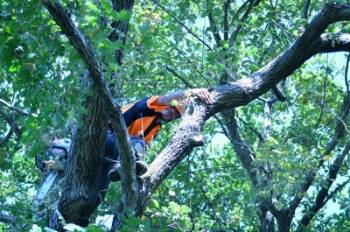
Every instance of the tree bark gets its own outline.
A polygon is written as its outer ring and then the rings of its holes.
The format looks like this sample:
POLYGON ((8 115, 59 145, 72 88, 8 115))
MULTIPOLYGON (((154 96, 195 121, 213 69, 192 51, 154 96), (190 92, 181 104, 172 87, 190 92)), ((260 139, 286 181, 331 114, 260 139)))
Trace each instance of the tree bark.
POLYGON ((104 101, 100 97, 95 86, 91 85, 92 95, 87 97, 85 101, 84 106, 87 111, 81 118, 83 125, 77 128, 76 134, 73 140, 71 155, 69 155, 65 172, 65 179, 63 187, 62 195, 59 202, 58 209, 64 218, 68 223, 73 223, 82 226, 87 226, 89 221, 90 216, 100 202, 100 188, 102 163, 104 158, 104 149, 108 119, 108 112, 104 101))

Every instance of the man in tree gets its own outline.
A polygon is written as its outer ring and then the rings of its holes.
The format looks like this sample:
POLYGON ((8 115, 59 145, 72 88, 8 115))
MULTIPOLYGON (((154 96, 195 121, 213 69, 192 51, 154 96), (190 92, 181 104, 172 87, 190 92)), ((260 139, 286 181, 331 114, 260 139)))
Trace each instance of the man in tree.
MULTIPOLYGON (((124 118, 133 147, 136 153, 136 167, 137 175, 141 175, 147 171, 147 165, 142 161, 145 153, 145 145, 149 145, 156 136, 161 128, 162 124, 172 121, 180 117, 185 111, 190 97, 196 97, 208 104, 212 103, 208 89, 202 88, 198 88, 196 89, 186 90, 171 92, 165 95, 148 97, 142 99, 134 103, 128 105, 122 108, 124 118)), ((120 180, 119 169, 120 168, 118 147, 115 141, 116 141, 115 135, 112 130, 108 130, 106 145, 106 156, 115 160, 116 162, 111 170, 110 165, 104 165, 102 179, 107 171, 108 173, 109 180, 114 181, 120 180)), ((102 185, 106 188, 109 184, 102 181, 102 185)))
MULTIPOLYGON (((145 154, 146 146, 148 146, 156 136, 161 128, 162 124, 169 122, 181 117, 181 116, 186 110, 190 97, 196 97, 208 104, 212 103, 208 89, 202 88, 201 88, 171 92, 166 95, 147 97, 123 107, 122 108, 123 114, 134 151, 136 155, 136 170, 138 177, 147 171, 147 165, 143 161, 145 154)), ((120 158, 118 145, 116 142, 116 136, 111 127, 107 133, 105 149, 105 154, 106 160, 103 165, 101 179, 100 189, 102 197, 104 196, 110 182, 111 181, 115 182, 120 180, 119 168, 120 166, 120 158)), ((64 170, 64 162, 57 160, 50 160, 45 162, 45 170, 64 170)), ((52 142, 53 147, 62 147, 62 140, 56 140, 52 142)))

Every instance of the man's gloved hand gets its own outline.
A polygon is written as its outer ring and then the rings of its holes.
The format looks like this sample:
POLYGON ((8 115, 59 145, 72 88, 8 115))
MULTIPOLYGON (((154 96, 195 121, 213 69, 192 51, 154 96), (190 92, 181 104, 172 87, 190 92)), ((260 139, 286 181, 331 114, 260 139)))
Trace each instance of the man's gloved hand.
POLYGON ((207 88, 198 88, 194 89, 191 89, 186 91, 185 93, 186 97, 190 97, 193 96, 197 97, 201 100, 208 104, 212 104, 213 102, 212 97, 211 99, 210 93, 207 88))

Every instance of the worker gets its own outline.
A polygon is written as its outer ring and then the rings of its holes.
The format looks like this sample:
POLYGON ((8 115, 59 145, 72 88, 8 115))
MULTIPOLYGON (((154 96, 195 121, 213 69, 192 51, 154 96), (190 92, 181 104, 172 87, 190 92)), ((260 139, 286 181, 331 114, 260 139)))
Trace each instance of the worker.
MULTIPOLYGON (((156 136, 163 124, 174 120, 181 117, 181 116, 185 111, 190 97, 196 97, 208 104, 212 103, 209 91, 205 88, 198 88, 194 89, 176 91, 160 96, 156 96, 146 97, 129 105, 122 107, 123 117, 125 121, 132 144, 136 154, 136 172, 139 177, 147 171, 147 165, 143 161, 146 149, 146 148, 156 136)), ((112 130, 108 131, 105 149, 107 157, 112 157, 116 161, 112 168, 109 170, 107 175, 110 181, 116 181, 120 180, 120 160, 118 148, 116 141, 115 135, 112 130)), ((106 168, 104 168, 104 172, 106 172, 106 168)))

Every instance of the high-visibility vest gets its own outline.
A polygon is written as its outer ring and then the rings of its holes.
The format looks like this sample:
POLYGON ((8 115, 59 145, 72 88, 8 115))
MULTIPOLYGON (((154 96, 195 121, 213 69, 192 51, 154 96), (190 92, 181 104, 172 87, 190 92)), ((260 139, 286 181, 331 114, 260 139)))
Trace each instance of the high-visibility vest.
POLYGON ((144 139, 147 144, 151 143, 153 139, 157 134, 161 127, 160 112, 172 106, 166 105, 161 105, 157 103, 159 96, 153 96, 151 97, 147 97, 136 102, 128 105, 122 108, 123 116, 127 126, 129 135, 132 136, 139 137, 144 139))

